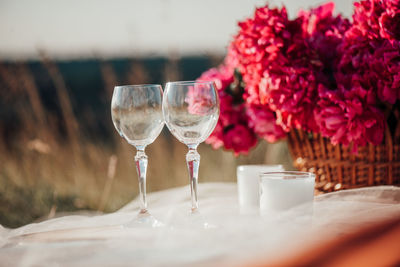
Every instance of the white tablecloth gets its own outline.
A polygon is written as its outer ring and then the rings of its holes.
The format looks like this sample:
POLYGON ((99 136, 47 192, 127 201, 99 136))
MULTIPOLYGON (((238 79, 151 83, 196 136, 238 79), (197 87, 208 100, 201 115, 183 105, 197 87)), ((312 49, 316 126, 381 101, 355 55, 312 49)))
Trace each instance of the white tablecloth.
POLYGON ((313 213, 308 215, 301 206, 274 216, 261 217, 255 212, 241 214, 238 207, 236 184, 220 183, 199 184, 200 215, 189 216, 190 191, 187 186, 154 193, 148 195, 149 209, 153 216, 166 225, 164 227, 154 228, 142 226, 124 227, 131 219, 137 217, 138 201, 134 200, 120 210, 111 214, 91 216, 66 216, 10 230, 0 227, 0 266, 172 266, 237 265, 261 259, 274 260, 288 256, 315 243, 349 232, 371 223, 400 214, 400 187, 383 186, 351 190, 322 195, 315 198, 313 213))

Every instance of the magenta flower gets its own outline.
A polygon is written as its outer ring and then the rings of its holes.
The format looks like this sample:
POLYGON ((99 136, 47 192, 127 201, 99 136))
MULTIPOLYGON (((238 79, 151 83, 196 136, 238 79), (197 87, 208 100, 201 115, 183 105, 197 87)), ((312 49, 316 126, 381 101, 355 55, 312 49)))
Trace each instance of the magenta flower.
POLYGON ((248 117, 248 126, 259 136, 271 143, 278 141, 280 139, 285 137, 286 133, 281 126, 277 125, 276 121, 276 117, 275 113, 266 106, 258 105, 260 106, 252 105, 247 108, 246 113, 248 117))
POLYGON ((241 124, 237 124, 232 126, 233 127, 227 130, 223 137, 224 144, 226 149, 232 149, 237 157, 240 154, 248 154, 249 148, 253 147, 257 144, 257 139, 255 135, 249 128, 241 124))
POLYGON ((382 142, 387 122, 385 116, 393 109, 398 109, 400 97, 400 0, 363 0, 354 4, 355 8, 352 23, 338 15, 333 15, 334 3, 327 3, 313 9, 299 12, 298 17, 294 19, 289 19, 285 8, 269 8, 268 5, 255 10, 254 16, 239 23, 239 30, 230 43, 227 56, 223 64, 217 69, 212 69, 202 75, 201 79, 216 81, 221 101, 221 115, 216 129, 207 141, 215 148, 223 146, 237 153, 245 153, 256 144, 256 135, 272 143, 282 138, 293 129, 300 129, 307 132, 319 133, 331 140, 332 144, 353 145, 354 151, 359 147, 369 143, 377 145, 382 142))
POLYGON ((254 17, 239 23, 240 30, 233 40, 231 47, 238 59, 238 68, 243 75, 243 79, 246 84, 246 91, 244 97, 248 103, 257 105, 262 103, 259 94, 259 85, 270 62, 276 60, 279 55, 279 50, 291 39, 291 34, 288 30, 289 19, 285 8, 280 9, 271 9, 267 6, 256 9, 254 17))
POLYGON ((302 26, 303 38, 306 39, 311 48, 315 50, 319 58, 323 63, 325 68, 329 68, 330 69, 334 67, 336 60, 340 55, 338 54, 337 47, 342 41, 344 33, 348 30, 351 25, 349 20, 343 18, 339 15, 337 16, 333 16, 335 5, 332 1, 309 11, 300 11, 298 16, 302 21, 302 26))
POLYGON ((394 104, 400 97, 399 75, 400 67, 400 6, 399 1, 387 1, 369 0, 355 3, 355 12, 353 16, 353 25, 346 33, 342 43, 339 47, 342 55, 341 59, 338 65, 338 71, 336 75, 338 83, 348 90, 354 87, 361 87, 367 90, 375 91, 380 101, 394 104))
POLYGON ((224 146, 223 137, 224 131, 224 127, 221 122, 220 119, 211 135, 207 138, 205 142, 213 147, 213 149, 218 149, 224 146))
MULTIPOLYGON (((217 69, 211 69, 203 74, 198 80, 214 81, 218 90, 220 102, 220 116, 216 127, 211 135, 206 141, 206 143, 211 144, 214 149, 217 149, 223 146, 227 149, 233 150, 236 156, 240 154, 247 154, 250 149, 256 145, 257 139, 255 134, 247 125, 248 118, 245 112, 245 107, 243 101, 240 103, 235 103, 233 95, 229 94, 230 90, 228 90, 234 81, 234 69, 226 65, 222 65, 217 69), (236 141, 241 137, 241 141, 236 141)), ((226 62, 230 59, 227 58, 225 62, 226 62)))
POLYGON ((354 150, 359 146, 364 146, 369 142, 376 145, 380 144, 383 140, 384 128, 384 116, 382 112, 369 102, 371 92, 366 91, 361 88, 355 88, 351 90, 342 90, 331 91, 324 88, 320 88, 319 93, 320 99, 318 103, 318 107, 315 111, 315 118, 323 136, 329 138, 334 145, 339 144, 349 145, 350 143, 354 144, 354 150))
POLYGON ((353 19, 353 27, 357 28, 361 33, 364 36, 371 40, 381 38, 389 40, 400 40, 400 5, 398 0, 366 0, 354 3, 355 9, 353 19))
POLYGON ((203 73, 198 79, 198 80, 203 81, 201 80, 208 81, 214 81, 215 85, 218 90, 223 90, 233 82, 233 68, 228 67, 224 65, 223 65, 218 68, 213 68, 203 73))
POLYGON ((243 73, 243 78, 246 83, 246 91, 245 98, 249 104, 258 105, 268 105, 270 109, 276 112, 278 118, 277 123, 288 132, 292 127, 301 128, 307 131, 318 131, 313 115, 317 93, 318 84, 322 83, 326 86, 337 86, 325 72, 334 69, 334 59, 337 55, 336 50, 345 31, 349 26, 349 22, 339 16, 333 17, 334 4, 330 3, 308 12, 302 11, 297 19, 289 21, 285 9, 270 9, 266 7, 255 10, 255 19, 249 19, 239 24, 240 30, 233 42, 233 48, 237 53, 240 68, 243 73))

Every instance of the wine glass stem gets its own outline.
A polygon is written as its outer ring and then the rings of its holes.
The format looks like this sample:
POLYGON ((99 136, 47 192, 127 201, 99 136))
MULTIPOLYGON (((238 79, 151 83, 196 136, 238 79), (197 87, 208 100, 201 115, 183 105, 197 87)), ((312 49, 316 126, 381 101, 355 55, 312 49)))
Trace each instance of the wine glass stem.
POLYGON ((198 182, 198 173, 200 161, 200 156, 196 150, 198 145, 197 144, 195 145, 188 145, 189 150, 186 156, 187 165, 189 173, 191 192, 192 212, 196 212, 198 208, 197 188, 198 182))
POLYGON ((140 214, 148 213, 147 212, 146 189, 146 174, 147 170, 148 158, 144 151, 145 147, 143 146, 137 146, 137 153, 135 157, 136 168, 138 176, 139 183, 140 201, 140 214))

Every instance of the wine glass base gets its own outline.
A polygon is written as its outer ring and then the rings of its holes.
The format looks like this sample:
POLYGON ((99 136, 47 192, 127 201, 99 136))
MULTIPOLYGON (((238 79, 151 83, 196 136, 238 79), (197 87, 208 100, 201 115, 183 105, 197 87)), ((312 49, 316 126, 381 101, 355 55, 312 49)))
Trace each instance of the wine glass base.
POLYGON ((165 224, 158 220, 147 211, 143 212, 144 211, 140 211, 134 219, 128 222, 123 225, 125 228, 135 228, 139 227, 152 228, 163 227, 166 225, 165 224))
POLYGON ((217 226, 209 222, 208 221, 198 210, 199 209, 193 209, 189 212, 189 216, 187 216, 187 222, 191 227, 205 229, 213 229, 217 228, 217 226))

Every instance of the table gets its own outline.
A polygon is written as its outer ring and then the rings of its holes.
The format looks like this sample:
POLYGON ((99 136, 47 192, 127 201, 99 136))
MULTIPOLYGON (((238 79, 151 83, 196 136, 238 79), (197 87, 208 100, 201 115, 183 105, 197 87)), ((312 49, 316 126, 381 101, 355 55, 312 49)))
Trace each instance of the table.
POLYGON ((190 194, 188 186, 148 194, 149 209, 154 216, 164 223, 165 227, 151 228, 142 226, 132 227, 124 227, 137 213, 139 206, 137 198, 115 213, 109 214, 89 216, 71 215, 24 226, 16 229, 6 229, 0 226, 0 259, 3 266, 165 266, 219 266, 223 264, 233 266, 263 259, 277 260, 281 257, 288 257, 292 254, 324 240, 330 239, 383 219, 392 217, 400 214, 400 187, 382 186, 336 192, 315 197, 313 213, 309 214, 300 206, 277 215, 261 217, 255 211, 242 214, 237 203, 237 185, 232 183, 208 183, 199 185, 200 215, 190 217, 190 194), (209 228, 204 228, 204 223, 208 224, 209 228))

